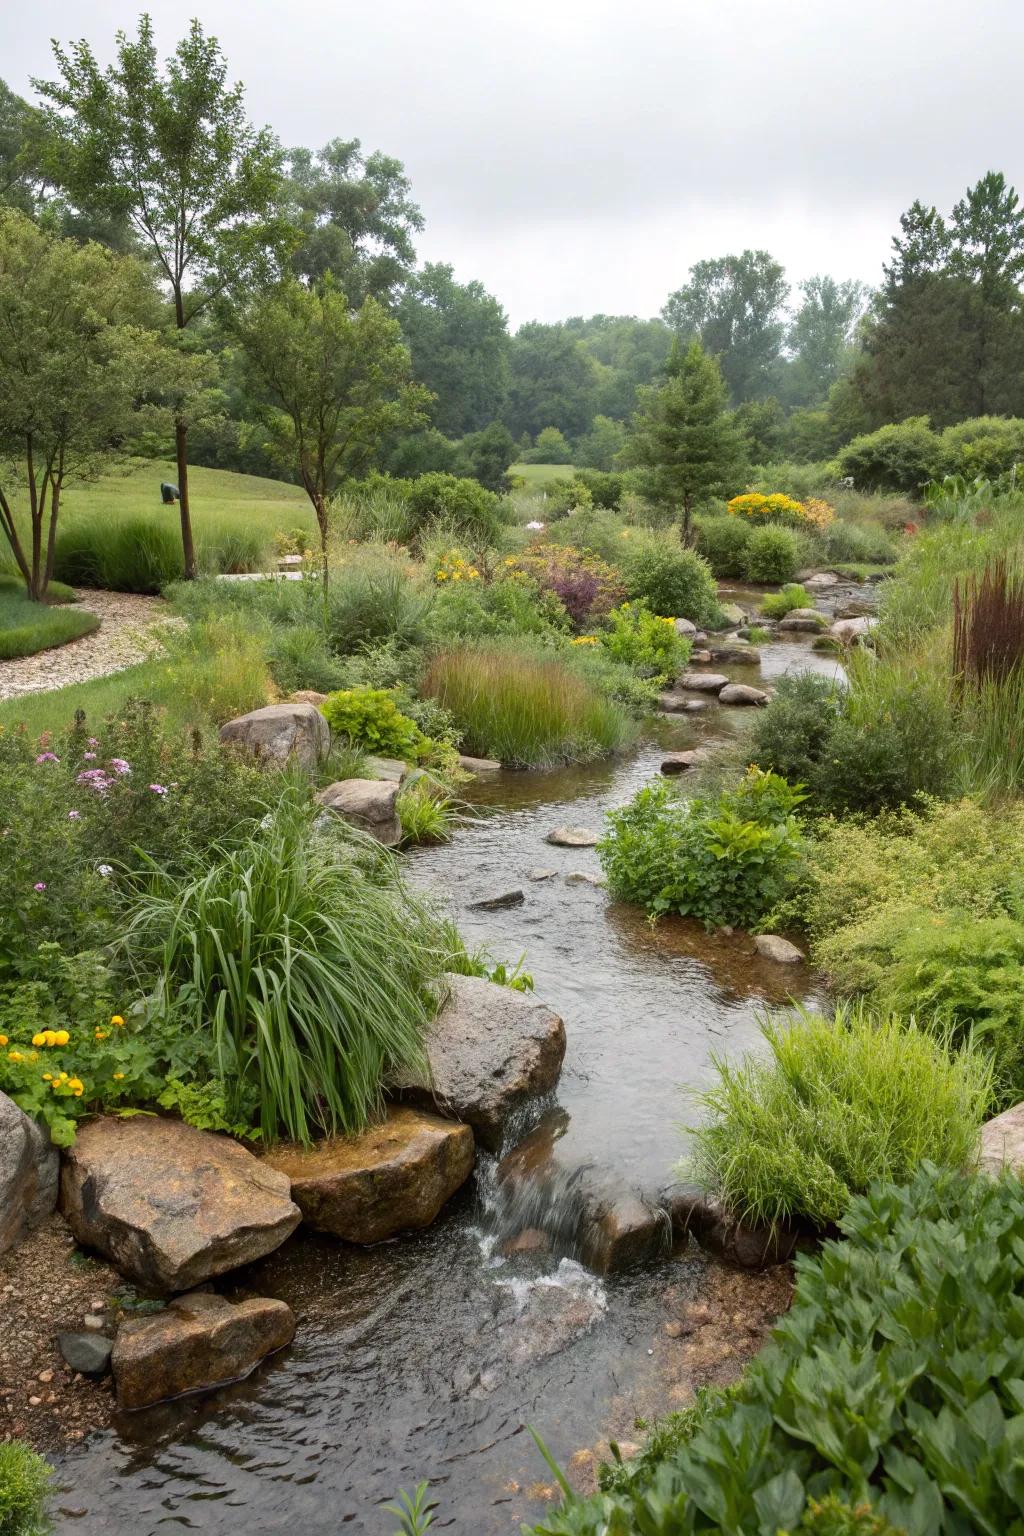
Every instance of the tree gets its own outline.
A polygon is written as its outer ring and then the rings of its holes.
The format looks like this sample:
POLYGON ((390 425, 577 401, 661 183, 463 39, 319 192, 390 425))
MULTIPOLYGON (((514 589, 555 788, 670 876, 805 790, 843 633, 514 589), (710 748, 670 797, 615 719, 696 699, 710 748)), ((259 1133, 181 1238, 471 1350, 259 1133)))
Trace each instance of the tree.
POLYGON ((575 461, 580 467, 609 472, 615 467, 617 456, 625 444, 626 430, 622 422, 600 414, 594 417, 590 432, 581 437, 577 445, 575 461))
POLYGON ((450 265, 428 264, 407 285, 397 310, 404 337, 411 351, 414 375, 438 397, 433 413, 437 429, 455 437, 482 429, 501 413, 509 388, 509 339, 506 314, 498 301, 479 282, 457 283, 450 265))
POLYGON ((310 286, 320 282, 329 271, 356 309, 371 296, 390 306, 410 276, 415 260, 413 237, 425 227, 421 211, 410 198, 411 186, 401 161, 378 152, 363 156, 360 141, 335 138, 316 154, 302 147, 289 150, 286 193, 292 219, 302 237, 292 256, 293 272, 310 286))
MULTIPOLYGON (((142 15, 135 41, 118 32, 116 62, 102 71, 86 41, 53 49, 61 77, 56 82, 34 81, 45 102, 45 163, 51 176, 77 206, 87 212, 126 218, 140 241, 151 253, 172 300, 176 328, 182 330, 230 287, 269 276, 289 238, 287 224, 278 212, 281 153, 269 130, 254 130, 245 116, 242 85, 226 85, 227 65, 218 43, 195 20, 162 71, 158 63, 150 17, 142 15)), ((187 420, 174 423, 185 576, 194 578, 196 566, 189 500, 187 420)))
POLYGON ((134 325, 149 300, 146 279, 136 263, 91 243, 83 246, 50 235, 17 210, 0 211, 0 523, 31 600, 44 601, 50 578, 63 489, 69 474, 80 478, 97 471, 123 440, 141 400, 152 383, 154 366, 153 336, 134 325), (28 507, 28 533, 16 514, 19 503, 28 507))
POLYGON ((785 371, 785 392, 790 404, 814 406, 823 404, 832 385, 851 360, 854 332, 867 301, 868 291, 865 285, 855 280, 839 282, 827 275, 817 275, 799 284, 802 299, 789 330, 787 340, 794 357, 785 371))
POLYGON ((650 383, 662 373, 672 340, 672 333, 661 319, 644 320, 631 316, 611 316, 600 314, 586 318, 575 317, 565 321, 565 329, 580 339, 588 353, 600 367, 595 405, 598 414, 620 421, 628 419, 636 405, 636 391, 639 386, 650 383))
POLYGON ((746 465, 743 439, 726 412, 728 393, 717 362, 706 354, 698 341, 691 342, 685 352, 675 343, 666 364, 664 382, 641 389, 640 401, 623 454, 623 461, 637 467, 639 489, 655 505, 681 515, 681 535, 684 543, 690 543, 692 508, 706 498, 734 491, 746 465))
POLYGON ((257 406, 279 460, 295 470, 314 508, 319 530, 325 601, 328 579, 329 499, 342 482, 366 472, 373 462, 383 439, 423 422, 430 396, 422 386, 412 383, 409 354, 401 340, 399 325, 376 299, 367 299, 358 311, 352 311, 345 296, 329 278, 312 290, 291 277, 267 294, 255 296, 238 314, 235 325, 246 356, 257 406))
POLYGON ((30 148, 31 107, 0 79, 0 204, 18 208, 32 216, 39 206, 42 179, 37 161, 30 148))
POLYGON ((744 250, 741 254, 699 262, 690 269, 690 282, 669 296, 661 315, 683 344, 697 338, 705 351, 717 359, 735 405, 771 392, 773 369, 780 355, 785 330, 781 312, 789 292, 782 266, 765 251, 744 250))
POLYGON ((517 450, 515 442, 508 430, 501 422, 495 421, 480 431, 466 435, 458 446, 456 473, 476 479, 487 489, 496 492, 505 492, 509 485, 507 470, 515 460, 517 450))
POLYGON ((568 436, 575 437, 588 430, 595 412, 595 403, 600 380, 600 369, 585 347, 566 326, 532 322, 523 325, 512 339, 510 355, 510 389, 503 417, 514 437, 526 432, 533 438, 547 426, 554 426, 568 436))
POLYGON ((571 464, 573 460, 572 448, 565 436, 557 427, 549 426, 542 429, 537 435, 536 441, 526 458, 525 462, 536 464, 571 464))

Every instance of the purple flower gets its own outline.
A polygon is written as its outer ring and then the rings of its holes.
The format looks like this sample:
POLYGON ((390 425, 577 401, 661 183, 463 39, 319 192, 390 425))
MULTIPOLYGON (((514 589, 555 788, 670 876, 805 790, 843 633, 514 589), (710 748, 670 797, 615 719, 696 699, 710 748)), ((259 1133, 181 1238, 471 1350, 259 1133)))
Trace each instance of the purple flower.
POLYGON ((93 748, 99 745, 98 739, 93 737, 88 737, 88 745, 93 748))
POLYGON ((167 787, 156 783, 151 783, 148 787, 151 791, 158 795, 162 796, 167 794, 167 787))
POLYGON ((47 762, 52 762, 59 763, 60 759, 52 752, 46 751, 37 755, 35 760, 37 765, 47 762))
POLYGON ((110 767, 119 775, 123 776, 131 774, 131 767, 129 763, 123 759, 119 758, 110 758, 110 767))
POLYGON ((83 760, 90 761, 95 760, 97 754, 93 751, 87 751, 83 753, 83 760))
POLYGON ((77 775, 77 782, 101 794, 106 793, 113 781, 101 767, 93 769, 84 770, 77 775))
POLYGON ((68 812, 68 820, 76 820, 81 819, 81 813, 77 809, 73 809, 68 812))
POLYGON ((34 884, 33 889, 37 892, 41 892, 45 891, 47 887, 45 882, 38 882, 34 884))

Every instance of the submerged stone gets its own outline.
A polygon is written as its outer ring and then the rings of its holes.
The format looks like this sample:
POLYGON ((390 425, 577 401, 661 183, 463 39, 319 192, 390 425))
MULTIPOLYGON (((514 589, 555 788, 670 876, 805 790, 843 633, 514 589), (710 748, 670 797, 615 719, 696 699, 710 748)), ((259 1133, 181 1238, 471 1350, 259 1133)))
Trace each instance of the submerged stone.
POLYGON ((265 1357, 289 1344, 295 1333, 295 1317, 283 1300, 258 1298, 231 1304, 220 1296, 207 1292, 182 1296, 155 1316, 130 1320, 119 1328, 110 1359, 120 1408, 137 1409, 197 1391, 209 1390, 244 1378, 265 1357))
POLYGON ((470 903, 467 910, 494 911, 519 906, 525 902, 525 894, 521 888, 470 903))

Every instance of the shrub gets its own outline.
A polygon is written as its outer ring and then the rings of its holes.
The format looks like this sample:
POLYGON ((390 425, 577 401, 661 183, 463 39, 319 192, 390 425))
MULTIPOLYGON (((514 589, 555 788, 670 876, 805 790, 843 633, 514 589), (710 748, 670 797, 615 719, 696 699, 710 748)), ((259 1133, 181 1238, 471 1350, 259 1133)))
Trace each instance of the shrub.
POLYGON ((793 813, 802 796, 777 776, 751 769, 736 790, 722 792, 714 802, 702 799, 683 800, 667 783, 661 782, 642 788, 628 805, 607 814, 608 829, 597 848, 613 896, 640 905, 653 917, 674 914, 699 918, 708 925, 733 924, 749 928, 782 896, 793 877, 802 842, 793 813))
POLYGON ((550 766, 560 762, 584 761, 623 747, 632 737, 631 725, 621 709, 588 684, 561 659, 512 644, 441 651, 429 665, 423 687, 452 714, 469 754, 494 757, 509 767, 550 766))
POLYGON ((596 508, 615 510, 619 509, 625 490, 625 476, 619 473, 583 468, 576 471, 573 477, 573 484, 583 487, 589 494, 592 505, 596 508))
POLYGON ((731 499, 727 504, 728 514, 751 525, 778 524, 795 528, 821 532, 833 521, 835 514, 831 504, 819 498, 810 498, 803 502, 780 493, 766 495, 756 492, 749 492, 731 499))
POLYGON ((513 565, 507 565, 499 578, 487 584, 480 582, 449 584, 442 587, 432 607, 427 628, 431 639, 444 642, 456 637, 465 638, 523 635, 552 636, 570 628, 569 616, 553 591, 542 591, 537 582, 513 565))
POLYGON ((993 416, 984 416, 966 420, 946 428, 939 437, 942 470, 946 473, 971 478, 978 476, 994 479, 1024 461, 1024 419, 993 416))
POLYGON ((547 529, 545 536, 547 542, 575 547, 584 553, 594 555, 616 567, 622 562, 625 552, 625 543, 632 535, 632 530, 627 529, 622 519, 610 512, 593 506, 576 506, 574 510, 547 529))
POLYGON ((832 562, 854 562, 868 564, 890 564, 896 559, 896 551, 893 539, 889 532, 879 524, 859 524, 841 520, 837 520, 826 529, 823 536, 825 557, 832 562))
POLYGON ((877 1180, 905 1181, 925 1159, 950 1168, 964 1167, 973 1157, 979 1128, 990 1101, 990 1070, 983 1056, 969 1049, 950 1054, 945 1041, 893 1015, 877 1017, 858 1006, 838 1009, 833 1020, 800 1011, 789 1021, 761 1023, 770 1054, 750 1053, 735 1063, 715 1057, 716 1083, 698 1096, 707 1117, 693 1132, 693 1166, 701 1182, 740 1219, 760 1226, 798 1219, 821 1229, 840 1220, 854 1195, 865 1193, 877 1180))
POLYGON ((49 1465, 27 1445, 17 1439, 0 1443, 0 1536, 45 1536, 51 1527, 44 1513, 52 1471, 49 1465))
POLYGON ((855 437, 837 456, 837 469, 840 477, 852 477, 857 489, 914 492, 938 473, 941 462, 941 441, 931 429, 927 416, 909 418, 901 423, 886 425, 871 433, 855 437))
POLYGON ((421 756, 428 743, 416 724, 399 711, 393 691, 360 687, 329 694, 320 708, 333 733, 343 738, 347 744, 381 755, 395 757, 411 762, 421 756))
POLYGON ((163 642, 167 657, 161 661, 159 679, 153 690, 154 703, 174 702, 192 725, 219 724, 266 704, 271 696, 271 679, 267 660, 265 632, 240 613, 227 613, 193 625, 185 632, 166 631, 163 642))
POLYGON ((603 617, 624 595, 617 571, 595 556, 583 554, 571 547, 549 544, 535 547, 515 559, 509 568, 527 575, 542 592, 549 593, 559 601, 575 627, 580 628, 589 622, 603 617))
POLYGON ((751 534, 751 525, 740 518, 726 516, 700 517, 695 524, 697 551, 708 563, 715 576, 720 579, 738 579, 745 576, 745 553, 751 534))
POLYGON ((625 603, 608 615, 608 627, 600 636, 600 644, 613 659, 633 668, 643 676, 666 678, 674 676, 688 661, 691 648, 689 640, 677 634, 674 619, 655 615, 644 603, 625 603))
MULTIPOLYGON (((176 517, 168 521, 146 516, 101 518, 96 516, 66 523, 58 529, 54 552, 54 574, 70 585, 152 594, 183 576, 183 559, 180 530, 176 517)), ((221 523, 209 520, 198 533, 197 558, 201 569, 209 573, 258 571, 265 566, 267 555, 267 538, 257 527, 247 529, 230 522, 221 523)))
POLYGON ((419 586, 409 565, 392 554, 375 551, 359 551, 356 556, 333 574, 330 582, 326 625, 330 646, 337 654, 348 655, 376 641, 392 640, 405 647, 419 645, 425 637, 434 593, 419 586))
POLYGON ((380 1107, 385 1073, 421 1061, 422 1035, 435 1007, 429 986, 446 969, 449 945, 443 927, 400 883, 393 856, 336 822, 326 833, 315 830, 318 812, 306 793, 287 787, 275 810, 240 847, 210 850, 205 868, 178 878, 157 874, 126 920, 124 942, 139 962, 159 973, 158 1005, 182 1030, 211 1036, 231 1116, 244 1112, 246 1095, 256 1091, 260 1130, 267 1139, 281 1134, 307 1144, 313 1135, 357 1132, 380 1107))
POLYGON ((749 757, 763 769, 776 773, 792 783, 811 787, 812 794, 820 781, 822 763, 831 750, 834 732, 844 704, 833 682, 820 675, 807 672, 783 676, 778 679, 774 696, 766 709, 759 711, 753 725, 749 757))
POLYGON ((348 679, 347 663, 332 653, 327 643, 322 627, 306 623, 300 623, 293 626, 278 626, 272 630, 267 643, 268 663, 274 682, 285 695, 304 689, 327 692, 343 687, 348 679))
POLYGON ((814 597, 802 584, 788 583, 777 593, 766 594, 761 603, 761 611, 764 616, 776 620, 783 618, 790 612, 798 608, 809 608, 814 606, 814 597))
POLYGON ((1018 1315, 1024 1280, 1024 1186, 1019 1179, 972 1178, 928 1167, 917 1172, 909 1186, 880 1185, 853 1202, 842 1224, 845 1241, 827 1241, 816 1255, 798 1257, 794 1305, 744 1376, 733 1402, 709 1414, 692 1436, 622 1492, 575 1498, 535 1526, 535 1536, 681 1536, 718 1530, 761 1536, 812 1531, 821 1536, 957 1536, 968 1531, 1011 1532, 1019 1525, 1019 1382, 1024 1372, 1024 1344, 1018 1315))
POLYGON ((791 529, 779 526, 756 527, 752 532, 744 553, 744 573, 748 581, 767 584, 784 583, 792 580, 800 564, 801 548, 798 538, 791 529))
POLYGON ((632 600, 644 600, 655 612, 677 618, 686 618, 701 627, 715 623, 719 615, 716 585, 711 568, 695 551, 684 548, 674 533, 641 535, 637 533, 629 538, 622 562, 626 584, 626 595, 632 600))
POLYGON ((510 519, 502 500, 494 493, 485 489, 477 480, 441 473, 431 473, 421 476, 410 483, 406 497, 406 509, 416 538, 432 524, 442 525, 456 538, 493 543, 500 537, 503 527, 510 519))

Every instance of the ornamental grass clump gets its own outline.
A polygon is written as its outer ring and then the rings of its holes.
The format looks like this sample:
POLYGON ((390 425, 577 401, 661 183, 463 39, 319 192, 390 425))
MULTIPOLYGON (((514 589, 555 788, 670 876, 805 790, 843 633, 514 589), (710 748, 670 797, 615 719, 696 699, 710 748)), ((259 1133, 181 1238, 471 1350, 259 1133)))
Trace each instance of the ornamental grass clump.
POLYGON ((715 1057, 716 1083, 697 1098, 707 1117, 693 1132, 692 1168, 701 1182, 739 1219, 761 1226, 796 1220, 822 1229, 841 1220, 854 1196, 865 1192, 878 1180, 906 1181, 925 1160, 957 1170, 974 1159, 978 1131, 991 1101, 991 1069, 986 1057, 968 1041, 953 1053, 943 1033, 918 1028, 913 1019, 873 1014, 861 1004, 838 1008, 832 1020, 801 1009, 789 1019, 761 1023, 769 1054, 747 1054, 737 1062, 715 1057))
POLYGON ((634 728, 624 710, 601 693, 559 657, 512 642, 438 652, 427 669, 422 689, 449 711, 462 738, 464 750, 471 754, 495 758, 508 767, 545 767, 563 763, 586 761, 622 748, 632 739, 634 728))
POLYGON ((283 1136, 306 1144, 316 1136, 357 1132, 381 1107, 384 1077, 390 1070, 422 1061, 422 1035, 436 1007, 430 986, 450 966, 452 934, 404 888, 392 855, 340 824, 317 829, 317 809, 297 787, 286 783, 281 801, 242 846, 211 850, 200 870, 178 878, 155 874, 126 920, 124 944, 140 971, 157 973, 160 1005, 185 1029, 212 1036, 216 1066, 232 1114, 254 1089, 263 1138, 283 1136))

